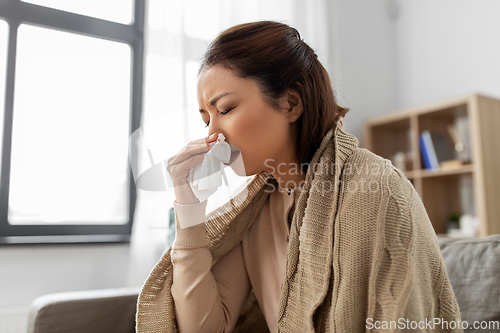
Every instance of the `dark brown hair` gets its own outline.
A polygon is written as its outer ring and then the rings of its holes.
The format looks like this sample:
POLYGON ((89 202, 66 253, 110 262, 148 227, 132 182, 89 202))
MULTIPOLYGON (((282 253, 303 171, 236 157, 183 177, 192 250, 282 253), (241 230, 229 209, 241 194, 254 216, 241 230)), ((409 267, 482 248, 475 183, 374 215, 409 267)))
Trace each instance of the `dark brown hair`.
POLYGON ((299 32, 294 28, 282 23, 273 21, 259 21, 234 26, 222 32, 212 41, 202 59, 199 73, 211 66, 218 64, 231 69, 240 77, 254 79, 258 84, 264 96, 273 107, 279 109, 279 99, 291 89, 296 90, 301 96, 303 107, 303 114, 297 119, 295 151, 303 171, 306 172, 308 165, 327 131, 335 127, 339 118, 344 116, 350 110, 337 105, 328 74, 315 53, 308 44, 301 40, 299 32))

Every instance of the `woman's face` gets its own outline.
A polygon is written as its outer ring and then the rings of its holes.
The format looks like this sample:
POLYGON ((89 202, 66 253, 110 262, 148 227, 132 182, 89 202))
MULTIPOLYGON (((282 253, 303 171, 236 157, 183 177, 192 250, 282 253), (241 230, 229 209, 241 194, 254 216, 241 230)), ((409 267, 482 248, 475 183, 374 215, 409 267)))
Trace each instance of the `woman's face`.
POLYGON ((221 133, 225 136, 226 142, 240 149, 243 160, 245 175, 234 168, 233 169, 239 176, 250 176, 266 170, 272 173, 277 170, 278 164, 282 162, 289 163, 295 162, 294 141, 292 137, 290 118, 286 112, 273 108, 265 99, 254 80, 236 76, 233 71, 219 65, 214 65, 203 70, 198 77, 197 95, 201 117, 209 129, 208 134, 221 133))

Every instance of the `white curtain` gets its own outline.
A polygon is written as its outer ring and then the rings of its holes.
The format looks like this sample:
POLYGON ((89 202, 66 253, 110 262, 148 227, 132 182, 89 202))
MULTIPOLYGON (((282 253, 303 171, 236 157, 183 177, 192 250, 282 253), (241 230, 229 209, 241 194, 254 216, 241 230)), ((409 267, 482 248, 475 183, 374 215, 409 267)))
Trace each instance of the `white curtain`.
MULTIPOLYGON (((286 23, 297 28, 304 40, 315 50, 326 69, 332 74, 333 53, 333 42, 331 24, 332 11, 331 0, 261 0, 247 1, 225 0, 148 0, 145 30, 145 76, 143 113, 141 122, 143 131, 156 139, 148 141, 148 147, 156 148, 154 158, 156 162, 174 155, 189 142, 207 135, 207 131, 197 110, 196 83, 199 60, 211 40, 221 31, 239 23, 261 20, 273 20, 286 23)), ((128 282, 129 286, 141 286, 152 269, 170 244, 172 231, 169 227, 169 213, 175 199, 172 191, 151 192, 138 189, 131 245, 128 282)), ((209 200, 207 212, 223 203, 209 200)))

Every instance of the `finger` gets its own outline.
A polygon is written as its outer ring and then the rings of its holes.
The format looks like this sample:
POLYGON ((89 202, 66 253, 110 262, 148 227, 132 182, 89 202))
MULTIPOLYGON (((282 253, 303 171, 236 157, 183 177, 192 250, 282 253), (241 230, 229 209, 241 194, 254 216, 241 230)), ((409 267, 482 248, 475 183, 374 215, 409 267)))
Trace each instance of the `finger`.
POLYGON ((200 155, 194 155, 182 162, 173 166, 172 165, 169 171, 167 166, 167 169, 172 176, 173 180, 180 180, 178 179, 184 180, 191 169, 195 166, 203 162, 203 155, 199 154, 200 155))
POLYGON ((179 163, 179 168, 181 168, 184 170, 188 170, 188 171, 198 164, 202 163, 202 162, 204 159, 204 154, 200 154, 192 156, 184 161, 180 164, 179 163))
POLYGON ((177 155, 180 154, 193 151, 194 153, 198 153, 204 150, 209 150, 210 148, 209 144, 211 143, 215 143, 217 139, 217 135, 211 135, 211 136, 194 140, 190 142, 185 146, 181 149, 177 155))
POLYGON ((169 157, 168 164, 174 164, 172 165, 178 164, 182 162, 193 155, 202 154, 206 153, 209 149, 210 147, 205 143, 202 144, 200 143, 196 144, 191 144, 187 146, 186 146, 174 156, 170 158, 169 157))
POLYGON ((180 154, 176 155, 168 164, 167 162, 167 169, 170 173, 172 168, 181 165, 185 162, 191 159, 197 157, 195 158, 203 159, 207 151, 203 151, 197 154, 186 154, 188 153, 180 154))
POLYGON ((196 154, 209 151, 214 144, 218 137, 217 133, 213 133, 213 134, 207 137, 191 141, 185 146, 174 156, 168 159, 168 164, 172 164, 174 165, 180 163, 190 156, 196 154))
POLYGON ((207 143, 211 142, 216 141, 218 137, 218 133, 212 133, 212 134, 206 137, 191 141, 194 143, 207 143))
POLYGON ((218 134, 217 133, 213 133, 213 134, 205 138, 204 138, 207 143, 216 141, 218 137, 218 134))

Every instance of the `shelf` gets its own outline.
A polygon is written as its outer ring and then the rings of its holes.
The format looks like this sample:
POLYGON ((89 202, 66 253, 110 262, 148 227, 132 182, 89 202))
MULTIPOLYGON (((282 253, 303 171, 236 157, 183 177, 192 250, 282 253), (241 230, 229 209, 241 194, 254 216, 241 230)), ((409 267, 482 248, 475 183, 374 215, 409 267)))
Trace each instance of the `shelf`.
POLYGON ((420 170, 420 175, 422 178, 433 177, 441 176, 456 175, 471 173, 473 172, 473 165, 465 165, 460 167, 454 168, 445 169, 429 170, 420 170))
POLYGON ((403 172, 408 179, 423 178, 435 177, 453 175, 459 175, 464 174, 473 173, 474 168, 472 164, 469 164, 454 168, 443 169, 429 170, 416 170, 403 172))
MULTIPOLYGON (((367 120, 364 126, 364 144, 367 149, 378 155, 391 160, 399 168, 409 170, 403 173, 414 186, 424 205, 436 233, 446 235, 446 225, 451 213, 476 215, 480 223, 478 233, 481 237, 493 234, 500 234, 500 171, 500 155, 497 143, 500 142, 500 99, 477 94, 471 94, 429 105, 390 113, 384 116, 367 120), (443 169, 430 170, 424 168, 420 145, 420 136, 423 131, 428 131, 442 137, 446 136, 450 147, 453 151, 453 144, 449 135, 449 125, 454 125, 460 129, 460 135, 466 149, 464 154, 469 163, 443 169)), ((459 160, 465 157, 453 152, 453 159, 459 160)))
POLYGON ((420 171, 420 175, 422 178, 433 177, 442 176, 453 175, 457 175, 471 173, 473 172, 473 165, 469 164, 470 165, 465 165, 460 167, 454 168, 445 169, 429 170, 418 170, 420 171))

